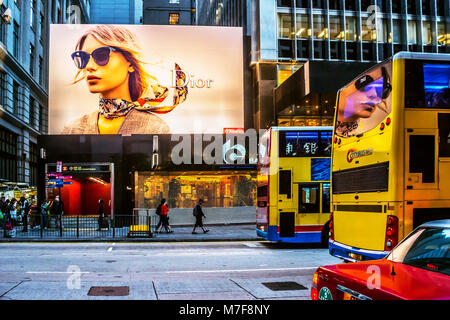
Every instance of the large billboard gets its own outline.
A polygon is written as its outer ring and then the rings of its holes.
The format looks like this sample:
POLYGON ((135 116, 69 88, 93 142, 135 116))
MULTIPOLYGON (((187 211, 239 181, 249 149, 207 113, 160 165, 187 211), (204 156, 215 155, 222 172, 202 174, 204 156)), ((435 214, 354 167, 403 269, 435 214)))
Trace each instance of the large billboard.
POLYGON ((242 128, 244 123, 243 90, 243 47, 242 28, 223 27, 126 25, 50 25, 49 112, 49 134, 152 134, 221 133, 227 128, 242 128))

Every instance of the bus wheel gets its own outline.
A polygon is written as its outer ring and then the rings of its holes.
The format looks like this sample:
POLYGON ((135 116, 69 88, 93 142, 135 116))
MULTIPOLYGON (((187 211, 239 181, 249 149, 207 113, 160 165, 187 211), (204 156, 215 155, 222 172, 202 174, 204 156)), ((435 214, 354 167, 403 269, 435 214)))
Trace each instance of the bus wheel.
POLYGON ((329 226, 329 222, 327 222, 324 226, 321 233, 321 245, 324 247, 328 248, 329 237, 329 233, 330 229, 329 226))

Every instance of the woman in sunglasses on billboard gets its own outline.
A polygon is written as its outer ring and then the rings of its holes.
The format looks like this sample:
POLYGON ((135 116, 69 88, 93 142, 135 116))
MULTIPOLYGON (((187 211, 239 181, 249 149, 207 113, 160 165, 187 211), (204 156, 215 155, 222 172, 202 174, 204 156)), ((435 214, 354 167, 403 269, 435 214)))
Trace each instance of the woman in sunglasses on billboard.
MULTIPOLYGON (((169 112, 187 98, 187 87, 174 87, 173 101, 171 101, 169 106, 160 106, 169 96, 169 89, 158 84, 157 80, 145 71, 137 39, 128 29, 120 26, 101 25, 88 30, 79 40, 71 57, 78 69, 73 84, 85 80, 90 92, 99 95, 99 107, 95 112, 82 116, 64 127, 62 134, 143 134, 170 133, 168 125, 157 115, 169 112)), ((176 72, 176 77, 183 83, 184 72, 176 72)), ((175 63, 175 70, 180 70, 179 66, 175 63)))
POLYGON ((336 129, 336 134, 342 137, 351 137, 368 131, 375 127, 390 113, 391 105, 390 96, 392 89, 390 82, 390 76, 387 68, 384 66, 359 78, 351 86, 344 88, 340 96, 336 129))

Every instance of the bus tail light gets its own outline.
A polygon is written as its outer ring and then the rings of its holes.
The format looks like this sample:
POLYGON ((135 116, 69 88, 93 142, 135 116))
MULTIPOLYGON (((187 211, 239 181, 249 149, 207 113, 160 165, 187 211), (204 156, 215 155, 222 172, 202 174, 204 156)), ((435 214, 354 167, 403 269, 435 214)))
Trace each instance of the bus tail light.
POLYGON ((318 281, 318 274, 319 273, 315 272, 312 281, 313 283, 311 289, 311 299, 314 300, 319 300, 318 297, 317 287, 318 281))
POLYGON ((332 213, 330 216, 329 229, 329 238, 330 240, 334 240, 334 221, 332 213))
POLYGON ((386 120, 386 125, 390 126, 389 125, 391 124, 391 120, 392 119, 388 118, 386 120))
POLYGON ((397 245, 398 241, 398 235, 399 221, 397 217, 396 216, 388 215, 387 218, 386 230, 385 243, 385 251, 389 251, 391 250, 397 245))

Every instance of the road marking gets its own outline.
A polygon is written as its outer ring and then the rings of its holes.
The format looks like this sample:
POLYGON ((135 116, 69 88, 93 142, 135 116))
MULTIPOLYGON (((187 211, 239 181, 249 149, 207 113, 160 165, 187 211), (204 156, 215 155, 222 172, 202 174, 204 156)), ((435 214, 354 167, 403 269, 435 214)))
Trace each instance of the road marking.
MULTIPOLYGON (((73 272, 61 271, 28 271, 25 273, 30 274, 73 274, 73 272)), ((81 272, 81 271, 78 273, 83 274, 87 274, 90 272, 81 272)))
POLYGON ((111 247, 106 251, 111 252, 113 249, 113 247, 111 247))
POLYGON ((242 244, 246 245, 244 246, 253 247, 251 248, 257 247, 261 247, 263 246, 259 243, 253 243, 247 242, 242 244))
POLYGON ((282 271, 303 270, 315 270, 319 267, 302 267, 298 268, 275 268, 253 269, 243 269, 221 270, 196 270, 174 271, 170 271, 164 272, 168 274, 181 273, 216 273, 237 272, 247 272, 268 271, 282 271))

